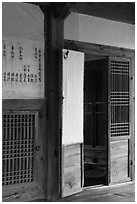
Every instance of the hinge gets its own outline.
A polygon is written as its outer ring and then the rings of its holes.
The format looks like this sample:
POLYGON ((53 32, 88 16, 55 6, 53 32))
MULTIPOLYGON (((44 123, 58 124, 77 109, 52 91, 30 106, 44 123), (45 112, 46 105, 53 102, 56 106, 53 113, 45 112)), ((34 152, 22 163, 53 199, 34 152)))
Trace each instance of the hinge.
POLYGON ((65 60, 67 60, 69 55, 69 50, 65 50, 67 51, 64 51, 63 56, 65 60))

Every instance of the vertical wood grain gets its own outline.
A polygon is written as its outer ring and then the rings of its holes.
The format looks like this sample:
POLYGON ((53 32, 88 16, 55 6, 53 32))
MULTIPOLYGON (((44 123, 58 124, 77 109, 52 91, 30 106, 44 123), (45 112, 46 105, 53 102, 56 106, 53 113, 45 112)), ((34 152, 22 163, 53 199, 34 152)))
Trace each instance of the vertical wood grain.
POLYGON ((123 182, 127 180, 128 178, 129 180, 128 171, 128 167, 129 163, 128 158, 128 148, 129 148, 128 144, 128 140, 125 140, 121 141, 115 141, 111 142, 110 147, 111 145, 111 156, 110 154, 111 160, 111 183, 123 181, 123 182))
POLYGON ((44 162, 44 166, 47 170, 47 182, 45 185, 47 188, 47 199, 50 201, 59 197, 60 193, 60 184, 59 186, 60 180, 59 172, 60 166, 60 130, 61 126, 60 121, 61 115, 60 114, 61 105, 60 88, 60 72, 62 69, 62 63, 60 63, 61 58, 60 57, 62 51, 64 38, 64 28, 63 26, 64 20, 55 19, 53 16, 53 9, 54 8, 50 7, 47 9, 45 9, 45 34, 47 41, 45 41, 45 47, 46 59, 47 61, 45 69, 47 70, 47 81, 46 79, 47 85, 47 117, 46 115, 47 121, 47 129, 46 133, 47 137, 47 161, 44 162))
POLYGON ((76 193, 81 191, 82 189, 82 182, 81 175, 82 177, 81 154, 81 144, 79 143, 77 144, 70 145, 64 146, 63 144, 62 158, 63 162, 62 163, 62 197, 65 197, 76 193))

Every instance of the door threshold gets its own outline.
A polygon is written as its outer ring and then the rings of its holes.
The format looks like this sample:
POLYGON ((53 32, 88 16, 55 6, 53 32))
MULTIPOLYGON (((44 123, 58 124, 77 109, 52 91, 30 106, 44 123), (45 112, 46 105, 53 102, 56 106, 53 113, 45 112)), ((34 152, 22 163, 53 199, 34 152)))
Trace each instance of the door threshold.
POLYGON ((112 185, 104 185, 104 184, 89 186, 85 187, 84 186, 82 190, 88 190, 102 188, 111 188, 116 187, 122 185, 132 184, 135 182, 133 181, 125 181, 127 182, 120 183, 116 183, 112 185))
POLYGON ((83 187, 83 190, 92 189, 93 188, 94 189, 106 186, 104 184, 101 184, 97 185, 87 186, 83 187))

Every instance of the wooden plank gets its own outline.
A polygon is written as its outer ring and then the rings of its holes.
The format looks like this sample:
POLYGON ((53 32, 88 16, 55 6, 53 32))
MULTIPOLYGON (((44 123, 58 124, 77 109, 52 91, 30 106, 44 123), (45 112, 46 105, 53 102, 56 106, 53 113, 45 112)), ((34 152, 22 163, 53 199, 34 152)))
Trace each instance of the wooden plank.
POLYGON ((32 100, 34 99, 27 100, 19 99, 18 100, 14 99, 10 99, 6 100, 2 100, 2 106, 3 110, 37 110, 41 109, 44 104, 46 101, 47 100, 36 99, 32 100))
MULTIPOLYGON (((67 158, 78 154, 79 156, 80 152, 79 144, 77 144, 73 145, 75 144, 67 146, 66 145, 67 151, 64 152, 64 158, 67 158)), ((64 147, 65 147, 65 146, 64 145, 64 147)))
POLYGON ((119 141, 111 142, 110 144, 111 156, 110 154, 111 160, 111 182, 116 182, 114 181, 120 182, 120 180, 123 180, 128 178, 128 164, 129 166, 128 161, 129 163, 128 158, 128 140, 124 140, 126 141, 119 141))
POLYGON ((70 40, 64 40, 64 46, 67 50, 68 49, 79 51, 86 53, 87 53, 91 54, 90 53, 94 55, 105 56, 124 57, 131 58, 134 56, 134 50, 132 49, 120 48, 112 46, 98 45, 100 44, 88 43, 82 42, 70 40))
POLYGON ((115 181, 120 182, 120 180, 127 179, 128 175, 128 156, 124 156, 122 157, 121 157, 111 161, 111 181, 113 182, 115 181))
POLYGON ((62 191, 62 197, 74 194, 75 193, 81 191, 81 184, 82 179, 81 178, 82 174, 81 157, 81 144, 75 144, 77 145, 67 146, 63 146, 63 152, 61 152, 65 155, 62 155, 62 191), (71 148, 71 152, 70 150, 71 148))
POLYGON ((122 136, 118 137, 120 136, 114 136, 116 137, 111 137, 110 140, 111 141, 123 140, 130 139, 130 136, 122 136))
POLYGON ((118 141, 112 142, 110 143, 111 153, 111 158, 112 160, 122 156, 128 156, 128 140, 124 140, 122 141, 118 141))
POLYGON ((2 197, 3 202, 25 202, 35 199, 45 198, 44 194, 41 190, 40 187, 37 186, 36 183, 32 182, 33 183, 25 184, 26 185, 20 184, 16 184, 6 187, 3 188, 2 194, 3 198, 2 197))
POLYGON ((78 179, 79 180, 81 169, 80 165, 81 167, 80 163, 76 163, 78 164, 75 164, 75 166, 70 166, 64 169, 64 175, 65 181, 67 179, 68 180, 71 176, 71 178, 78 179))
MULTIPOLYGON (((72 191, 76 193, 73 193, 74 194, 75 194, 81 191, 81 190, 76 189, 79 188, 76 186, 79 186, 81 182, 77 182, 77 185, 73 185, 73 187, 69 186, 65 186, 64 189, 64 195, 66 196, 70 196, 72 193, 73 192, 72 191)), ((63 197, 64 197, 64 196, 63 195, 63 197)))
POLYGON ((77 165, 76 164, 80 166, 81 164, 80 165, 81 159, 80 157, 82 156, 79 154, 78 154, 76 155, 70 156, 72 157, 65 158, 64 164, 64 168, 68 168, 69 167, 77 165))

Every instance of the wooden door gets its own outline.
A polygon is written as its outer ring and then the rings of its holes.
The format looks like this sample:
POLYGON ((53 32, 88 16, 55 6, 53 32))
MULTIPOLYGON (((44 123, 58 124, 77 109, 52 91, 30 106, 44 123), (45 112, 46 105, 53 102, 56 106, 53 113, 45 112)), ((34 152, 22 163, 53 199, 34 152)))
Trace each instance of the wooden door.
POLYGON ((83 84, 84 62, 84 55, 83 53, 67 50, 63 50, 63 87, 63 96, 62 119, 62 164, 61 168, 62 168, 61 191, 61 195, 62 197, 74 194, 75 193, 81 191, 82 185, 82 155, 83 133, 83 84))
POLYGON ((108 154, 109 158, 109 183, 115 183, 124 182, 130 180, 130 171, 129 173, 130 166, 129 162, 130 158, 130 139, 131 141, 130 132, 130 87, 129 82, 130 64, 130 60, 121 58, 120 58, 113 57, 108 59, 109 72, 108 77, 109 75, 109 80, 108 89, 109 89, 108 96, 108 102, 109 106, 108 110, 109 122, 108 126, 110 127, 108 128, 109 134, 109 143, 108 141, 109 150, 108 154))

